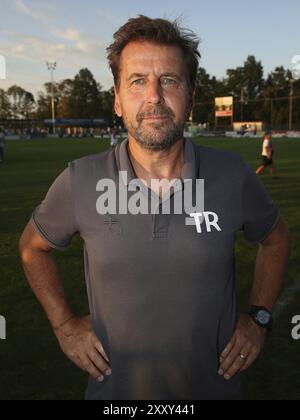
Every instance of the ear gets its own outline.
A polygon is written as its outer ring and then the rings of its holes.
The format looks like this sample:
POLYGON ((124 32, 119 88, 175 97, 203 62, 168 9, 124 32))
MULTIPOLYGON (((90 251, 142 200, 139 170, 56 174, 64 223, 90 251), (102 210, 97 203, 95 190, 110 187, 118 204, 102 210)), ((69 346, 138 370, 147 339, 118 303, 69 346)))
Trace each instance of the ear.
POLYGON ((121 118, 122 116, 122 111, 120 102, 120 98, 119 94, 118 89, 115 85, 114 87, 115 99, 114 105, 114 109, 117 116, 121 118))

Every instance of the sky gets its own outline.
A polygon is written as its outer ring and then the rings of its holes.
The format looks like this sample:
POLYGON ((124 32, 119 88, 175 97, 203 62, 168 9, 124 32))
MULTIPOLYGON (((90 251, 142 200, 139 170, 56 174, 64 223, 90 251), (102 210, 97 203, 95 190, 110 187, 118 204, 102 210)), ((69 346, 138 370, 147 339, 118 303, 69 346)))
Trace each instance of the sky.
POLYGON ((128 1, 116 0, 107 1, 99 0, 0 0, 0 56, 4 56, 6 61, 6 80, 0 80, 0 87, 5 89, 14 84, 20 85, 36 95, 50 76, 46 66, 46 60, 57 60, 57 68, 55 72, 55 81, 74 76, 83 67, 88 67, 106 90, 114 84, 106 60, 106 47, 112 42, 114 32, 131 17, 143 14, 152 17, 162 17, 174 19, 180 16, 184 26, 194 31, 201 40, 200 49, 202 57, 201 64, 212 75, 221 78, 226 76, 226 69, 241 66, 249 54, 262 61, 266 75, 280 65, 291 69, 293 56, 300 55, 300 2, 296 0, 225 0, 204 1, 200 0, 138 0, 128 1))

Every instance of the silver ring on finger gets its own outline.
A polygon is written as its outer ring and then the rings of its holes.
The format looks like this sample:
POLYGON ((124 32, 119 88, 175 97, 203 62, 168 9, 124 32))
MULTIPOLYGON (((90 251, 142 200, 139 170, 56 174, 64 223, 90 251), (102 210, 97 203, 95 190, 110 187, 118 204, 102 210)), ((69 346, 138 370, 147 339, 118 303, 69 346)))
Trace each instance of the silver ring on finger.
POLYGON ((239 354, 240 359, 243 359, 241 360, 246 361, 247 360, 247 356, 246 356, 242 353, 239 354))

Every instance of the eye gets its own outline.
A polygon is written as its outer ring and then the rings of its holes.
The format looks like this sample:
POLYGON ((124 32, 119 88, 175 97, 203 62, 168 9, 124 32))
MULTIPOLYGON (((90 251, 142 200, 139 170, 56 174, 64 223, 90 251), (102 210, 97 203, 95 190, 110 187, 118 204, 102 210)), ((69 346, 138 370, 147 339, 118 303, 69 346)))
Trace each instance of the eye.
POLYGON ((138 86, 142 86, 144 84, 145 80, 143 79, 137 79, 133 81, 132 84, 133 85, 138 86))
POLYGON ((177 83, 178 82, 174 79, 169 78, 165 77, 163 78, 162 79, 162 84, 165 85, 176 85, 177 83))

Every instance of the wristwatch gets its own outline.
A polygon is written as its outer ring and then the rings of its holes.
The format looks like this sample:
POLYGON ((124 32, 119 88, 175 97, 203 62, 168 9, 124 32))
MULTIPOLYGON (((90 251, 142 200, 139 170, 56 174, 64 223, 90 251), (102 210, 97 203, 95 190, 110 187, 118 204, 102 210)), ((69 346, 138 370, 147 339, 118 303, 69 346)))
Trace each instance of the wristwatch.
POLYGON ((270 331, 272 330, 273 322, 272 314, 269 310, 264 307, 261 307, 252 305, 249 310, 248 315, 250 315, 253 320, 257 325, 270 331))

